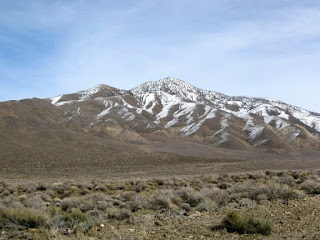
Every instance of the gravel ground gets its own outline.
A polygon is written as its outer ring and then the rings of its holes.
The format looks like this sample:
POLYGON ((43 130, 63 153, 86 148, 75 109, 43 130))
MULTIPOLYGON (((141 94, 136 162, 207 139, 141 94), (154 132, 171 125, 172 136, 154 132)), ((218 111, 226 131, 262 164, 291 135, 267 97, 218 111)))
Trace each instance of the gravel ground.
POLYGON ((170 215, 170 213, 159 213, 156 217, 145 215, 140 223, 132 225, 121 224, 117 225, 108 225, 102 230, 95 232, 91 239, 229 239, 284 239, 320 239, 320 196, 313 196, 302 199, 289 201, 288 205, 281 200, 270 202, 266 202, 258 205, 254 208, 248 208, 236 209, 231 205, 215 211, 203 213, 194 212, 187 216, 177 218, 170 215), (240 214, 253 215, 261 219, 265 219, 270 221, 272 225, 272 230, 271 235, 267 236, 254 234, 250 235, 241 235, 234 233, 229 233, 225 230, 212 230, 213 227, 218 225, 226 213, 230 209, 238 211, 240 214))

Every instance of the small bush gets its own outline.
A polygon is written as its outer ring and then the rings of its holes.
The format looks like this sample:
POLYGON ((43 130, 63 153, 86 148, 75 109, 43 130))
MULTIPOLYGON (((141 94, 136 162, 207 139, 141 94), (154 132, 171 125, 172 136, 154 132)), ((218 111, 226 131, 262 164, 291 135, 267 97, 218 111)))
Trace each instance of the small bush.
POLYGON ((6 209, 0 213, 0 228, 3 228, 10 225, 15 225, 20 227, 31 228, 38 228, 45 225, 46 221, 43 215, 34 212, 27 209, 6 209))
POLYGON ((147 188, 147 185, 144 183, 138 183, 135 188, 135 190, 137 193, 142 192, 147 188))
POLYGON ((75 208, 79 207, 81 202, 79 198, 72 197, 70 198, 66 198, 62 200, 60 204, 61 208, 63 211, 67 211, 73 208, 75 208))
POLYGON ((292 189, 287 185, 280 185, 280 187, 276 190, 277 194, 275 194, 276 196, 276 198, 278 198, 288 201, 290 199, 295 199, 299 198, 299 194, 294 190, 292 189))
POLYGON ((320 182, 319 182, 315 180, 310 179, 308 180, 307 180, 301 184, 301 189, 305 191, 306 193, 311 194, 320 194, 320 182))
POLYGON ((295 180, 299 179, 300 175, 300 173, 296 171, 293 171, 291 174, 291 175, 295 180))
POLYGON ((249 173, 248 175, 248 178, 251 179, 255 180, 260 179, 265 177, 265 173, 263 172, 257 172, 253 173, 249 173))
POLYGON ((126 186, 124 183, 119 183, 117 184, 116 185, 116 189, 119 190, 125 190, 126 186))
POLYGON ((213 201, 209 199, 205 199, 205 200, 198 204, 195 208, 195 210, 200 212, 209 211, 213 209, 217 208, 217 204, 213 201))
POLYGON ((203 201, 203 197, 201 193, 193 190, 192 188, 185 188, 178 190, 177 193, 180 197, 185 203, 189 203, 191 207, 196 207, 199 203, 203 201))
POLYGON ((188 212, 189 210, 190 212, 191 208, 189 204, 187 203, 183 203, 181 206, 182 209, 188 212))
POLYGON ((212 200, 218 204, 218 206, 223 206, 227 205, 230 201, 230 197, 228 192, 224 190, 218 189, 213 189, 207 196, 212 200))
POLYGON ((152 208, 154 210, 165 209, 169 209, 171 208, 171 204, 169 198, 166 196, 157 196, 150 200, 151 209, 152 208))
POLYGON ((263 221, 257 219, 252 216, 248 217, 244 217, 240 216, 237 212, 233 211, 229 212, 227 215, 222 221, 220 225, 223 228, 227 228, 225 229, 229 232, 236 232, 240 234, 254 234, 256 233, 264 235, 269 235, 271 232, 271 226, 269 222, 263 221))
POLYGON ((73 210, 69 213, 65 213, 62 217, 62 221, 63 219, 66 225, 66 226, 71 228, 75 226, 79 223, 84 222, 88 219, 88 216, 80 211, 79 209, 71 209, 73 210))
POLYGON ((162 179, 158 179, 160 178, 153 180, 155 181, 157 185, 161 186, 164 185, 165 181, 162 179))
POLYGON ((130 218, 131 214, 131 212, 127 209, 115 209, 111 210, 108 214, 108 217, 109 219, 122 220, 130 218))
POLYGON ((129 205, 129 207, 131 210, 131 211, 135 212, 142 209, 146 209, 150 208, 150 204, 147 199, 143 196, 139 195, 135 195, 129 205))
POLYGON ((40 197, 42 196, 37 195, 35 196, 33 196, 25 199, 24 202, 25 206, 29 208, 40 209, 42 209, 46 207, 46 205, 42 198, 40 197))
POLYGON ((36 190, 41 191, 45 191, 47 189, 46 186, 42 185, 40 185, 36 187, 36 190))
POLYGON ((216 186, 219 188, 224 190, 230 188, 232 185, 231 184, 226 182, 221 182, 223 183, 220 183, 216 186))

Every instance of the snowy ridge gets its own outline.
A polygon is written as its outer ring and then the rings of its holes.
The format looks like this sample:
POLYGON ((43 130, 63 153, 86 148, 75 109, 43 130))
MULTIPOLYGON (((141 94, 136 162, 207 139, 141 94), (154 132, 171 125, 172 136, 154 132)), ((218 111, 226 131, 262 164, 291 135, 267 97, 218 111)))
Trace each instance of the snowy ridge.
POLYGON ((169 77, 156 81, 147 82, 129 91, 136 95, 136 96, 158 92, 166 92, 172 95, 178 96, 181 98, 196 102, 205 104, 206 100, 216 105, 219 109, 228 111, 227 106, 230 105, 237 106, 240 111, 233 111, 232 114, 241 118, 241 113, 243 113, 243 119, 247 118, 247 115, 251 113, 260 115, 268 125, 273 120, 277 121, 278 128, 284 128, 287 123, 283 120, 288 120, 289 116, 287 113, 290 113, 296 118, 309 127, 314 128, 320 133, 320 115, 315 114, 306 110, 293 106, 271 98, 259 98, 236 96, 228 96, 217 92, 199 89, 184 81, 177 78, 169 77), (269 115, 267 111, 273 111, 279 113, 278 118, 270 119, 271 115, 269 115))
POLYGON ((203 102, 204 98, 209 99, 214 99, 214 98, 226 96, 220 93, 211 91, 203 90, 193 86, 186 82, 177 78, 172 77, 168 77, 157 81, 153 81, 145 83, 129 91, 131 91, 134 95, 139 95, 147 93, 152 93, 161 91, 187 99, 192 101, 199 102, 203 102))
MULTIPOLYGON (((290 105, 277 100, 266 98, 258 98, 243 96, 228 96, 217 92, 199 89, 184 81, 177 78, 169 77, 157 81, 153 81, 145 83, 129 91, 117 89, 106 85, 99 85, 95 87, 75 94, 58 96, 50 99, 53 105, 66 108, 90 100, 90 104, 94 101, 96 101, 105 108, 97 113, 92 121, 103 122, 102 119, 118 116, 122 120, 132 129, 138 126, 144 129, 161 129, 166 130, 174 127, 178 128, 179 135, 187 137, 198 133, 200 129, 212 129, 212 135, 216 139, 214 143, 217 146, 229 140, 230 133, 227 131, 230 126, 230 121, 235 119, 241 127, 240 130, 247 135, 247 142, 256 147, 267 143, 271 140, 265 138, 271 134, 264 134, 268 129, 269 126, 283 138, 290 143, 300 136, 301 130, 294 124, 304 125, 309 127, 309 131, 316 137, 320 139, 320 115, 295 106, 290 105), (210 127, 212 122, 216 122, 214 129, 210 127), (204 124, 208 127, 203 128, 204 124)), ((85 115, 82 107, 79 116, 85 115)))

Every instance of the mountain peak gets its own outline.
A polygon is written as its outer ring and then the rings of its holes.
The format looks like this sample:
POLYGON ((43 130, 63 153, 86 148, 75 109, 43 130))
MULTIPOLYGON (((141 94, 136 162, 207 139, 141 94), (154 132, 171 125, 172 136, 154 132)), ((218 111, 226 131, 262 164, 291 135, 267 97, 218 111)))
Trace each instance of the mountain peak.
POLYGON ((132 94, 138 95, 148 93, 152 93, 161 91, 176 95, 183 97, 190 92, 195 93, 199 90, 197 88, 186 82, 178 78, 172 77, 166 77, 168 78, 159 79, 161 80, 147 82, 131 90, 132 94))
POLYGON ((158 88, 164 87, 162 86, 168 87, 172 85, 178 86, 183 87, 181 88, 188 86, 188 87, 197 88, 188 83, 187 82, 175 77, 167 77, 156 81, 150 81, 142 84, 136 88, 134 89, 143 88, 147 88, 151 90, 152 90, 151 88, 156 89, 159 91, 161 90, 158 88))
POLYGON ((182 83, 180 82, 186 83, 186 82, 178 78, 174 77, 168 77, 161 79, 157 81, 154 82, 160 82, 167 83, 171 82, 172 83, 182 83))
POLYGON ((167 77, 157 81, 153 81, 147 82, 131 90, 134 95, 139 95, 149 93, 161 92, 165 92, 176 96, 198 102, 199 101, 203 101, 203 97, 211 99, 217 98, 215 97, 220 96, 226 96, 216 92, 204 90, 198 88, 194 86, 187 82, 175 77, 167 77))

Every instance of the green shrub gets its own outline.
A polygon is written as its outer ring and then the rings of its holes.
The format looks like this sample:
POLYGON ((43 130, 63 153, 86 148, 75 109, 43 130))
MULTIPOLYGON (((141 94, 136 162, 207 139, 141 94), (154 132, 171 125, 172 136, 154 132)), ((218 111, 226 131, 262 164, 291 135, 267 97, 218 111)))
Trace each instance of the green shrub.
POLYGON ((73 210, 69 213, 65 213, 62 217, 62 221, 63 219, 67 227, 71 228, 78 224, 78 223, 85 222, 88 218, 89 217, 78 209, 71 209, 73 210))
POLYGON ((28 228, 38 228, 45 225, 46 221, 43 215, 39 214, 27 209, 6 209, 0 213, 0 228, 3 228, 7 226, 14 225, 21 227, 28 228))
POLYGON ((257 219, 252 216, 247 219, 245 227, 245 232, 248 233, 258 233, 264 235, 270 235, 271 231, 271 224, 268 222, 257 219))
POLYGON ((252 234, 256 233, 264 235, 269 235, 271 232, 271 227, 270 223, 266 221, 262 221, 252 216, 248 217, 244 217, 240 216, 237 212, 233 211, 229 212, 227 215, 222 221, 220 225, 222 228, 226 228, 228 232, 236 232, 240 234, 252 234))

